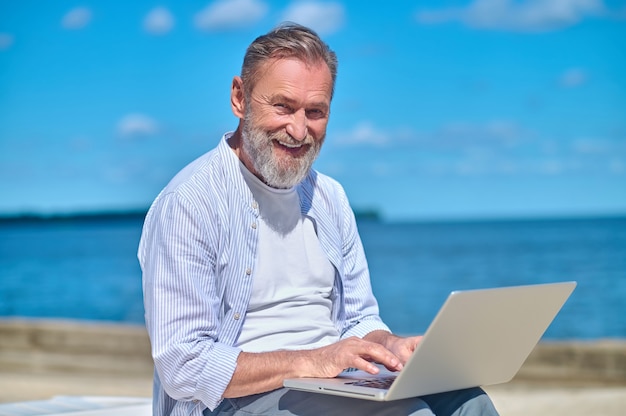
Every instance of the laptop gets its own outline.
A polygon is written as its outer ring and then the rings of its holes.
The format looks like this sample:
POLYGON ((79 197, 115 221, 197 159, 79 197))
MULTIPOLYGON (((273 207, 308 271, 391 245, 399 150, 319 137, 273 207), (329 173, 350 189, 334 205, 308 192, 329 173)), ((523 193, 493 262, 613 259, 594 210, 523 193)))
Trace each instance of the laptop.
POLYGON ((576 282, 555 283, 451 292, 447 299, 430 325, 414 352, 400 372, 391 372, 382 367, 380 374, 372 375, 360 370, 347 370, 334 378, 305 378, 285 379, 284 386, 291 389, 379 401, 389 401, 473 387, 505 383, 513 378, 575 288, 576 282))

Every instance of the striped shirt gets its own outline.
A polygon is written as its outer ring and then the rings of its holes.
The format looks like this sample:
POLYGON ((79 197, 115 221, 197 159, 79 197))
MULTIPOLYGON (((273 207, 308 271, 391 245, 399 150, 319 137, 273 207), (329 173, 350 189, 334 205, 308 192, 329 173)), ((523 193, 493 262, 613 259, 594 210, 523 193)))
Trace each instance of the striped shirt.
MULTIPOLYGON (((156 198, 146 217, 139 247, 138 256, 142 269, 146 325, 150 336, 155 367, 153 415, 201 415, 205 408, 216 409, 235 369, 240 349, 235 346, 243 324, 250 299, 258 244, 258 207, 227 142, 232 133, 226 133, 216 148, 202 156, 179 172, 156 198)), ((353 336, 362 337, 375 329, 389 330, 378 315, 378 306, 371 289, 368 267, 352 210, 342 187, 331 178, 312 170, 297 187, 302 213, 313 219, 321 247, 335 269, 335 281, 331 294, 332 304, 332 321, 342 338, 353 336)))

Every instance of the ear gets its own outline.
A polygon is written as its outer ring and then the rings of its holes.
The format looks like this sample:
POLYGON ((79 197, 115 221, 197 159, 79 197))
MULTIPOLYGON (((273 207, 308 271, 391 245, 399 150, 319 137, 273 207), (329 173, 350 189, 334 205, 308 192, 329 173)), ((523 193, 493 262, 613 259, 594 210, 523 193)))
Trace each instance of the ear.
POLYGON ((245 104, 243 84, 242 78, 236 75, 233 79, 231 89, 231 108, 235 116, 241 119, 245 118, 244 117, 245 111, 245 104))

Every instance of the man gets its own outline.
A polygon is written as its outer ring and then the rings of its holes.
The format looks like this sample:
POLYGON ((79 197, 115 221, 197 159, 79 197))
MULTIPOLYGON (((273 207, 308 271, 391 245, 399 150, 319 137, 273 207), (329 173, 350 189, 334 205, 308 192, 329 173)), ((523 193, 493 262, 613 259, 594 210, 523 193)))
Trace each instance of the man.
POLYGON ((353 214, 341 185, 311 168, 324 141, 337 70, 336 56, 311 29, 288 23, 255 40, 246 51, 241 76, 234 77, 231 90, 231 109, 240 122, 235 132, 225 134, 217 147, 182 170, 157 197, 146 218, 138 255, 143 270, 146 319, 155 364, 154 415, 319 415, 382 414, 405 415, 497 414, 486 394, 478 389, 384 403, 299 392, 281 388, 284 378, 309 376, 333 377, 350 367, 373 373, 379 372, 373 361, 399 371, 421 338, 393 336, 378 314, 378 307, 370 287, 369 272, 353 214))

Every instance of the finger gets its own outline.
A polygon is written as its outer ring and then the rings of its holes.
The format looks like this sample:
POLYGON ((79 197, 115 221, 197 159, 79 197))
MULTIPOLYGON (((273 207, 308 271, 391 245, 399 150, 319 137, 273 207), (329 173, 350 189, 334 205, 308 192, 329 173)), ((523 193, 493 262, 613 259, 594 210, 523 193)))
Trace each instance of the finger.
POLYGON ((403 365, 402 364, 401 359, 392 352, 379 344, 368 343, 367 348, 367 352, 359 355, 363 358, 369 361, 373 361, 381 364, 391 371, 400 371, 403 365))
POLYGON ((391 349, 400 358, 403 363, 406 363, 410 357, 414 352, 422 338, 421 335, 417 337, 412 337, 403 339, 397 349, 391 349))
POLYGON ((379 373, 380 369, 374 364, 372 362, 360 357, 356 357, 358 358, 356 359, 353 367, 357 369, 361 370, 374 375, 379 373))
POLYGON ((416 337, 412 337, 413 345, 413 350, 417 347, 422 340, 423 338, 423 336, 414 336, 416 337))

